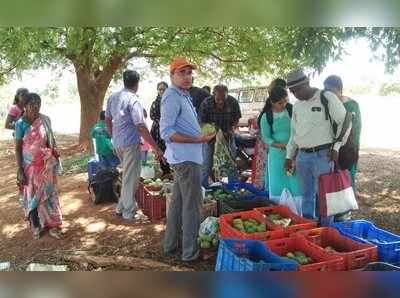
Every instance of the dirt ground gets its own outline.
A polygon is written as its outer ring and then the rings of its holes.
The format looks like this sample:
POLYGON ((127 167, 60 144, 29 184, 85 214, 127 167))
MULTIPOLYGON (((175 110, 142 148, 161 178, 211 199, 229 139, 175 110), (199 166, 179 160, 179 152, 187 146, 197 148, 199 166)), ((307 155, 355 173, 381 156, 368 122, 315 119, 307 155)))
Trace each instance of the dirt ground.
MULTIPOLYGON (((25 270, 28 264, 33 262, 51 264, 67 264, 71 270, 124 270, 129 268, 122 266, 108 266, 98 267, 88 263, 77 263, 65 260, 65 256, 124 256, 150 259, 170 265, 171 269, 178 268, 185 270, 205 271, 213 270, 215 263, 215 254, 206 261, 200 261, 190 264, 181 263, 178 258, 165 258, 162 254, 161 248, 165 227, 165 221, 137 224, 124 221, 114 215, 115 204, 95 206, 90 200, 87 188, 87 177, 86 173, 65 177, 61 177, 59 181, 59 192, 64 220, 63 231, 64 235, 62 240, 55 240, 46 235, 39 240, 34 241, 24 219, 23 210, 20 208, 16 194, 16 176, 13 146, 12 141, 1 141, 0 146, 0 168, 3 172, 0 176, 0 262, 11 261, 12 270, 25 270)), ((400 234, 400 150, 364 149, 361 154, 359 180, 359 200, 360 210, 354 213, 354 218, 369 220, 390 231, 400 234)), ((77 135, 64 135, 57 138, 62 156, 68 156, 78 153, 79 149, 76 145, 77 135)), ((158 266, 141 264, 134 270, 165 270, 165 266, 158 266)))

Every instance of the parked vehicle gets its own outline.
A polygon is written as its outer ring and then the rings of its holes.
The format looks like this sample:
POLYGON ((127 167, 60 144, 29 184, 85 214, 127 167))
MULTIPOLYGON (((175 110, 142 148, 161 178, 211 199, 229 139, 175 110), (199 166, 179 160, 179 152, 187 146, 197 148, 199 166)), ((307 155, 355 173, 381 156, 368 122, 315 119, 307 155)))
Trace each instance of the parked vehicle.
POLYGON ((242 117, 239 122, 239 126, 248 126, 249 119, 256 118, 259 114, 264 106, 266 100, 268 95, 268 90, 266 86, 260 87, 248 87, 233 89, 229 91, 229 94, 237 99, 239 103, 242 113, 242 117))

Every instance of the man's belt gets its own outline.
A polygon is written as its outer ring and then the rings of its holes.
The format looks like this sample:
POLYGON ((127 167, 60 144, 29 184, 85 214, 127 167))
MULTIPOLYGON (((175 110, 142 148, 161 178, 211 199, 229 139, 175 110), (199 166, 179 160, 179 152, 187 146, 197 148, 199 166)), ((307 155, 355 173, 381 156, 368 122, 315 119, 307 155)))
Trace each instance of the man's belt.
POLYGON ((310 148, 301 148, 300 150, 306 153, 312 153, 317 152, 323 150, 332 148, 332 144, 328 143, 330 144, 326 144, 310 148))

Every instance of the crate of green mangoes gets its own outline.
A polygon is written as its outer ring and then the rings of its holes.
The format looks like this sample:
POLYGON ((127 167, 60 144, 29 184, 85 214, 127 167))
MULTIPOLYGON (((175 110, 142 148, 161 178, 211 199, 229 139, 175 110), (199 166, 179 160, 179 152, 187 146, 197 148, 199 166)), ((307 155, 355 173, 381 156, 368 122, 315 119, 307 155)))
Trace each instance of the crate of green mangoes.
POLYGON ((255 210, 261 213, 267 221, 274 225, 279 229, 279 228, 284 230, 288 236, 298 231, 311 229, 317 227, 317 222, 312 220, 306 219, 293 213, 287 206, 281 205, 277 205, 275 206, 271 206, 267 207, 257 208, 255 210))
POLYGON ((159 178, 155 179, 145 179, 143 182, 144 186, 149 190, 154 191, 160 191, 166 183, 171 183, 172 181, 168 179, 165 179, 163 180, 159 178))
POLYGON ((299 265, 299 271, 341 271, 345 270, 344 261, 343 257, 331 254, 318 247, 302 237, 294 235, 292 237, 266 241, 265 243, 270 250, 274 253, 289 260, 296 261, 299 265))
POLYGON ((257 212, 253 211, 247 211, 241 212, 221 215, 220 218, 221 238, 228 239, 226 238, 235 239, 250 239, 259 240, 278 239, 284 237, 284 233, 279 230, 274 230, 269 223, 267 223, 263 217, 257 212))

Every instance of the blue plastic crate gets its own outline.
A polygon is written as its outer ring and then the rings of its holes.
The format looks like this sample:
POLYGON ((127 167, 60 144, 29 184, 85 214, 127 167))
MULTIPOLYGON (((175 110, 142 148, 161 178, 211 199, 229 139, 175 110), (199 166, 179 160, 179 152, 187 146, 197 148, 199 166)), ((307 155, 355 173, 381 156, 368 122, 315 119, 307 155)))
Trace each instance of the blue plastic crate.
POLYGON ((215 271, 243 272, 246 271, 258 272, 273 271, 298 271, 298 266, 297 262, 280 257, 270 251, 263 242, 255 240, 236 240, 226 239, 220 241, 215 271))
POLYGON ((256 197, 260 197, 267 198, 269 197, 269 193, 265 191, 262 191, 257 188, 251 184, 242 182, 237 182, 233 183, 228 183, 223 185, 223 186, 226 191, 232 191, 236 190, 237 191, 241 189, 245 189, 252 193, 252 195, 247 195, 239 196, 236 198, 246 200, 253 199, 256 197))
POLYGON ((336 228, 344 235, 349 237, 354 240, 365 243, 370 243, 376 245, 378 249, 378 255, 380 261, 389 263, 394 264, 400 264, 400 236, 389 232, 379 228, 370 222, 363 220, 356 220, 352 221, 348 221, 337 223, 331 225, 336 228))

